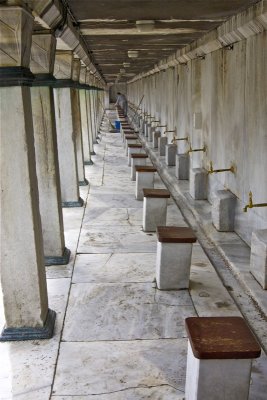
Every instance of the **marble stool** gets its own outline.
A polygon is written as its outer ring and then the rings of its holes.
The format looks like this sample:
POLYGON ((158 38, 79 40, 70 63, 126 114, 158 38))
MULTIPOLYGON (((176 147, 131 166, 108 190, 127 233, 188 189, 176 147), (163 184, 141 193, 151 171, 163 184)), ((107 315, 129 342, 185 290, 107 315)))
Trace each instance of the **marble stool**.
POLYGON ((193 199, 198 200, 206 200, 207 198, 207 171, 203 168, 194 168, 190 170, 189 188, 189 192, 193 199))
POLYGON ((136 181, 136 171, 135 167, 138 165, 146 165, 146 159, 148 158, 147 154, 137 153, 132 153, 131 156, 131 179, 132 181, 136 181))
POLYGON ((175 144, 167 144, 165 147, 165 161, 167 166, 175 166, 176 161, 177 145, 175 144))
POLYGON ((154 149, 158 148, 158 143, 159 139, 161 136, 161 132, 156 130, 156 131, 153 132, 153 141, 152 139, 153 147, 154 149))
POLYGON ((166 146, 168 142, 168 138, 165 136, 158 138, 159 155, 161 156, 165 156, 166 152, 166 146))
POLYGON ((235 214, 236 196, 228 190, 218 190, 214 192, 214 197, 212 205, 212 220, 213 224, 218 231, 225 232, 230 232, 234 231, 235 214))
POLYGON ((260 229, 262 230, 257 230, 252 233, 251 244, 250 270, 250 271, 263 288, 263 289, 267 289, 267 229, 260 229))
POLYGON ((148 129, 149 123, 147 122, 145 122, 144 132, 144 136, 147 137, 148 137, 148 129))
POLYGON ((143 191, 144 196, 143 213, 143 230, 146 232, 155 232, 157 227, 158 226, 162 226, 166 225, 167 209, 167 202, 169 197, 170 199, 170 194, 168 190, 164 189, 148 189, 144 188, 143 191))
POLYGON ((134 144, 138 142, 139 140, 138 141, 138 136, 137 136, 133 134, 129 134, 131 135, 127 135, 123 136, 125 137, 125 147, 126 155, 128 155, 128 144, 134 144))
POLYGON ((178 180, 188 180, 189 178, 189 155, 187 154, 176 154, 176 163, 175 176, 176 176, 178 180))
POLYGON ((125 152, 127 157, 128 155, 128 145, 131 144, 135 144, 140 143, 138 136, 134 134, 128 134, 126 135, 125 136, 125 152))
POLYGON ((137 166, 135 167, 136 171, 136 189, 135 196, 137 200, 143 200, 144 196, 143 189, 146 188, 154 188, 154 174, 157 170, 155 167, 151 166, 145 166, 141 165, 143 166, 137 166))
POLYGON ((135 133, 133 129, 132 129, 126 128, 128 129, 124 129, 122 132, 122 137, 124 143, 125 141, 125 136, 128 135, 134 135, 135 133))
POLYGON ((158 239, 157 244, 156 275, 157 288, 162 290, 181 289, 187 289, 189 286, 189 282, 191 262, 192 250, 193 243, 197 240, 192 229, 188 227, 164 226, 157 226, 157 235, 158 239))
POLYGON ((124 142, 124 135, 127 133, 125 132, 134 133, 131 129, 130 127, 125 127, 124 125, 124 128, 121 124, 120 131, 122 137, 124 142))
POLYGON ((154 129, 154 126, 153 128, 150 124, 148 127, 148 141, 151 142, 152 142, 153 133, 154 129))
POLYGON ((131 166, 131 154, 135 153, 139 154, 138 153, 144 152, 144 151, 143 147, 141 143, 135 143, 131 144, 128 144, 128 166, 131 166))
POLYGON ((223 400, 243 400, 248 399, 249 391, 252 359, 260 357, 261 349, 255 338, 242 317, 192 317, 185 320, 185 324, 188 335, 188 347, 186 376, 185 397, 186 400, 206 400, 210 399, 223 400))

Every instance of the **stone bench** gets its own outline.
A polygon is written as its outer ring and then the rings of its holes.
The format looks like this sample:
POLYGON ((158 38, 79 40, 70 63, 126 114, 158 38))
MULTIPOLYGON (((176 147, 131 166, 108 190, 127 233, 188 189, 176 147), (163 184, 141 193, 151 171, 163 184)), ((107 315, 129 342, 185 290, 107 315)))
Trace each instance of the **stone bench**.
POLYGON ((135 136, 135 131, 132 129, 125 129, 127 130, 122 130, 121 133, 123 141, 124 143, 125 141, 125 136, 128 135, 132 135, 134 134, 135 136))
POLYGON ((250 270, 252 274, 264 289, 267 289, 267 229, 260 229, 262 230, 257 230, 252 233, 251 244, 250 270))
POLYGON ((176 160, 177 149, 177 145, 175 144, 167 144, 165 147, 165 161, 167 166, 175 166, 176 160))
POLYGON ((187 289, 189 286, 189 280, 191 263, 192 249, 192 245, 197 239, 192 229, 188 227, 162 226, 157 226, 157 248, 156 271, 156 280, 158 289, 164 290, 179 289, 187 289))
POLYGON ((167 202, 169 197, 170 199, 170 194, 168 190, 164 189, 146 189, 146 188, 142 190, 144 195, 143 214, 143 230, 146 232, 155 232, 157 227, 158 226, 162 226, 166 225, 167 209, 167 202))
POLYGON ((189 192, 193 199, 198 200, 206 200, 207 198, 207 171, 203 168, 191 168, 190 171, 189 188, 189 192))
POLYGON ((153 132, 153 136, 152 141, 153 145, 152 145, 154 149, 158 148, 158 143, 159 139, 161 136, 161 132, 157 130, 156 130, 153 132))
POLYGON ((146 163, 146 159, 148 158, 147 154, 137 153, 132 153, 131 156, 131 179, 132 181, 136 181, 136 171, 135 167, 138 165, 145 165, 146 163))
POLYGON ((176 154, 176 165, 175 174, 178 180, 188 180, 189 178, 189 161, 190 159, 188 154, 176 154))
POLYGON ((166 145, 168 144, 168 140, 167 136, 161 136, 161 138, 160 136, 158 140, 159 154, 161 156, 165 156, 166 152, 166 145))
POLYGON ((134 143, 132 144, 128 144, 128 166, 131 166, 131 154, 135 153, 137 154, 145 151, 141 143, 134 143))
POLYGON ((214 197, 212 205, 212 220, 213 224, 218 231, 226 232, 230 232, 234 231, 235 215, 236 196, 228 190, 218 190, 214 192, 214 197))
POLYGON ((249 391, 252 359, 259 357, 261 352, 260 347, 243 318, 239 317, 193 317, 185 319, 185 324, 188 335, 188 347, 186 376, 185 399, 188 400, 212 399, 221 400, 243 400, 248 399, 249 391))
POLYGON ((139 140, 138 136, 137 136, 133 134, 129 135, 125 135, 125 153, 128 157, 128 145, 131 144, 135 144, 139 142, 139 140))
POLYGON ((143 189, 146 188, 154 188, 154 173, 158 170, 154 167, 152 166, 148 166, 140 165, 142 166, 137 166, 135 167, 136 171, 136 191, 135 196, 137 200, 143 200, 144 196, 143 189))

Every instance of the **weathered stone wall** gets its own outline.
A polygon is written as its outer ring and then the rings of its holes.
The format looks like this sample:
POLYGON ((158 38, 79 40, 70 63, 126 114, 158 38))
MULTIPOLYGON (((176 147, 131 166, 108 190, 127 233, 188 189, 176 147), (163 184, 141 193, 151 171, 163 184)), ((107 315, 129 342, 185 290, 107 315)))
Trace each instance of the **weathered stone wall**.
MULTIPOLYGON (((266 30, 234 44, 232 50, 226 47, 207 53, 204 59, 198 58, 188 60, 186 64, 180 64, 128 84, 128 99, 137 105, 143 94, 145 95, 142 106, 142 110, 151 114, 164 123, 168 123, 168 129, 177 129, 177 137, 189 136, 193 148, 207 146, 207 152, 194 153, 191 157, 191 167, 200 167, 209 168, 209 162, 213 161, 214 169, 221 168, 229 168, 233 162, 236 167, 236 174, 228 172, 209 175, 208 182, 208 199, 211 203, 215 189, 228 189, 237 196, 235 231, 250 245, 252 231, 267 227, 267 208, 253 208, 244 213, 243 208, 248 201, 248 192, 252 190, 254 203, 267 203, 267 59, 266 30)), ((182 141, 178 145, 179 153, 185 152, 188 148, 188 144, 182 141)))

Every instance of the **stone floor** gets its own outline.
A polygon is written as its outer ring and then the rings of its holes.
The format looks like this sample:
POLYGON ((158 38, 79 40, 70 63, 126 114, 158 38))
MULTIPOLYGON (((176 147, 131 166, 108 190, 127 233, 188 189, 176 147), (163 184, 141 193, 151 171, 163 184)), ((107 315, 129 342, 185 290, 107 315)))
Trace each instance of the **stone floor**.
MULTIPOLYGON (((0 344, 1 359, 0 364, 0 399, 39 400, 148 400, 182 400, 184 395, 187 341, 183 320, 189 316, 211 316, 240 315, 240 312, 199 243, 194 244, 190 282, 190 290, 172 291, 158 291, 155 286, 156 235, 142 232, 142 202, 135 200, 135 183, 130 180, 130 173, 120 135, 104 129, 101 136, 101 142, 95 146, 94 166, 86 166, 86 175, 91 187, 81 187, 81 195, 86 201, 85 208, 64 209, 64 218, 66 243, 73 253, 68 266, 47 267, 49 306, 57 312, 55 335, 51 340, 0 344)), ((249 400, 265 400, 267 390, 267 359, 263 352, 261 358, 254 362, 249 400)), ((187 226, 182 214, 172 199, 169 199, 167 224, 187 226)), ((164 184, 157 174, 155 186, 163 188, 164 184)), ((2 310, 0 312, 0 326, 4 323, 2 310)))

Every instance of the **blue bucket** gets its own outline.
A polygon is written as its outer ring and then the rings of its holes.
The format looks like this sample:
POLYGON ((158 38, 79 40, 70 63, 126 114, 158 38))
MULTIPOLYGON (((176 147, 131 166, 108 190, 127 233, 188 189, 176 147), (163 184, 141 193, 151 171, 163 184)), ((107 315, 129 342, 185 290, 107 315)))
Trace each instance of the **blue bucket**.
POLYGON ((120 121, 116 120, 115 123, 115 128, 118 130, 120 130, 120 121))

